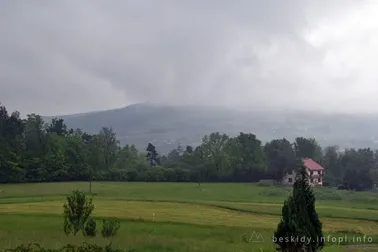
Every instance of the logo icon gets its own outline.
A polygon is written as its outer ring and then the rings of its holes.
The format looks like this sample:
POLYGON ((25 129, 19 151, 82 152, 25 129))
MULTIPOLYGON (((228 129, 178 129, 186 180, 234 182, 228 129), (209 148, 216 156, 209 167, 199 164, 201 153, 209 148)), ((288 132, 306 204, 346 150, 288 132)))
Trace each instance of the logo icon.
POLYGON ((255 231, 254 231, 250 234, 246 233, 243 235, 243 239, 244 241, 249 243, 254 242, 264 242, 264 240, 262 234, 255 231))

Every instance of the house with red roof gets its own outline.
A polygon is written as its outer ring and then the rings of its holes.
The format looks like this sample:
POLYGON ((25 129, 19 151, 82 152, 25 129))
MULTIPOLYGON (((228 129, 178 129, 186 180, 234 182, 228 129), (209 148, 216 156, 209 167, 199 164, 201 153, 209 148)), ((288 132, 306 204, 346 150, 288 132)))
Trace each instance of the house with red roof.
MULTIPOLYGON (((306 158, 302 160, 309 176, 309 181, 311 185, 316 186, 323 186, 324 168, 316 162, 310 158, 306 158)), ((294 184, 296 175, 294 171, 290 173, 285 175, 283 179, 282 183, 286 185, 292 185, 294 184)))

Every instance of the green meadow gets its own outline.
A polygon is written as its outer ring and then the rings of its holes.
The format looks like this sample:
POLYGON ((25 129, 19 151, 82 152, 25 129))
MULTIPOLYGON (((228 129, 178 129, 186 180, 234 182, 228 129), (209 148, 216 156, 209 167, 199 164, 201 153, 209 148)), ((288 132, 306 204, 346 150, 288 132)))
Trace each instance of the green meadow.
MULTIPOLYGON (((116 217, 122 220, 120 232, 111 239, 102 238, 99 234, 96 238, 86 238, 81 235, 67 237, 63 231, 63 207, 65 196, 75 189, 80 189, 87 192, 89 188, 88 183, 80 182, 70 183, 44 183, 0 185, 0 249, 12 248, 21 244, 37 242, 49 248, 58 248, 68 243, 79 244, 84 241, 101 245, 108 243, 135 251, 202 251, 233 251, 274 251, 275 247, 272 241, 272 235, 280 219, 282 205, 292 188, 237 183, 207 183, 199 185, 194 183, 161 183, 95 182, 92 187, 95 209, 93 215, 101 225, 101 217, 116 217)), ((317 199, 316 208, 323 224, 324 238, 327 245, 322 251, 378 251, 378 193, 344 191, 328 188, 315 188, 314 191, 317 199)))

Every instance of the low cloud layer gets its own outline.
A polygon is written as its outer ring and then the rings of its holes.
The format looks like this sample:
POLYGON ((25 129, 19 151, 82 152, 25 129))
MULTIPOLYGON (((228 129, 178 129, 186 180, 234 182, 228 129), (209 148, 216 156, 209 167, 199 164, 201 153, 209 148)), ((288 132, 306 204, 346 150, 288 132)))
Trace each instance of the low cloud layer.
POLYGON ((268 0, 210 1, 138 0, 123 1, 119 0, 107 1, 96 0, 34 1, 0 0, 0 101, 12 110, 17 109, 24 113, 35 112, 46 115, 64 114, 119 107, 136 102, 154 102, 174 104, 193 104, 216 105, 241 108, 294 108, 348 112, 378 112, 378 56, 378 1, 342 0, 327 1, 295 0, 290 1, 268 0))

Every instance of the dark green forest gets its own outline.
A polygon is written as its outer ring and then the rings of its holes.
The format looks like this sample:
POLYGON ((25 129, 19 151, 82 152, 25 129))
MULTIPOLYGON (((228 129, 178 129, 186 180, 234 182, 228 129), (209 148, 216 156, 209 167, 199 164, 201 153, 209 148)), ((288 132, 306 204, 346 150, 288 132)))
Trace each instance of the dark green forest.
POLYGON ((330 186, 337 186, 341 189, 364 190, 372 189, 378 177, 378 151, 368 148, 339 150, 338 146, 330 146, 322 148, 314 138, 297 137, 293 143, 284 138, 272 140, 263 144, 253 133, 240 133, 235 137, 216 132, 203 136, 200 146, 178 146, 167 154, 161 154, 152 143, 146 143, 145 152, 139 152, 133 144, 121 146, 114 131, 108 127, 100 128, 97 134, 88 134, 79 129, 69 129, 63 119, 55 118, 49 123, 44 122, 41 116, 34 114, 27 115, 26 119, 21 118, 19 112, 8 112, 5 106, 0 106, 0 183, 9 183, 71 181, 160 181, 183 182, 256 182, 262 179, 274 179, 279 182, 284 174, 292 170, 297 159, 306 157, 311 158, 318 162, 326 169, 325 174, 324 184, 330 186))

